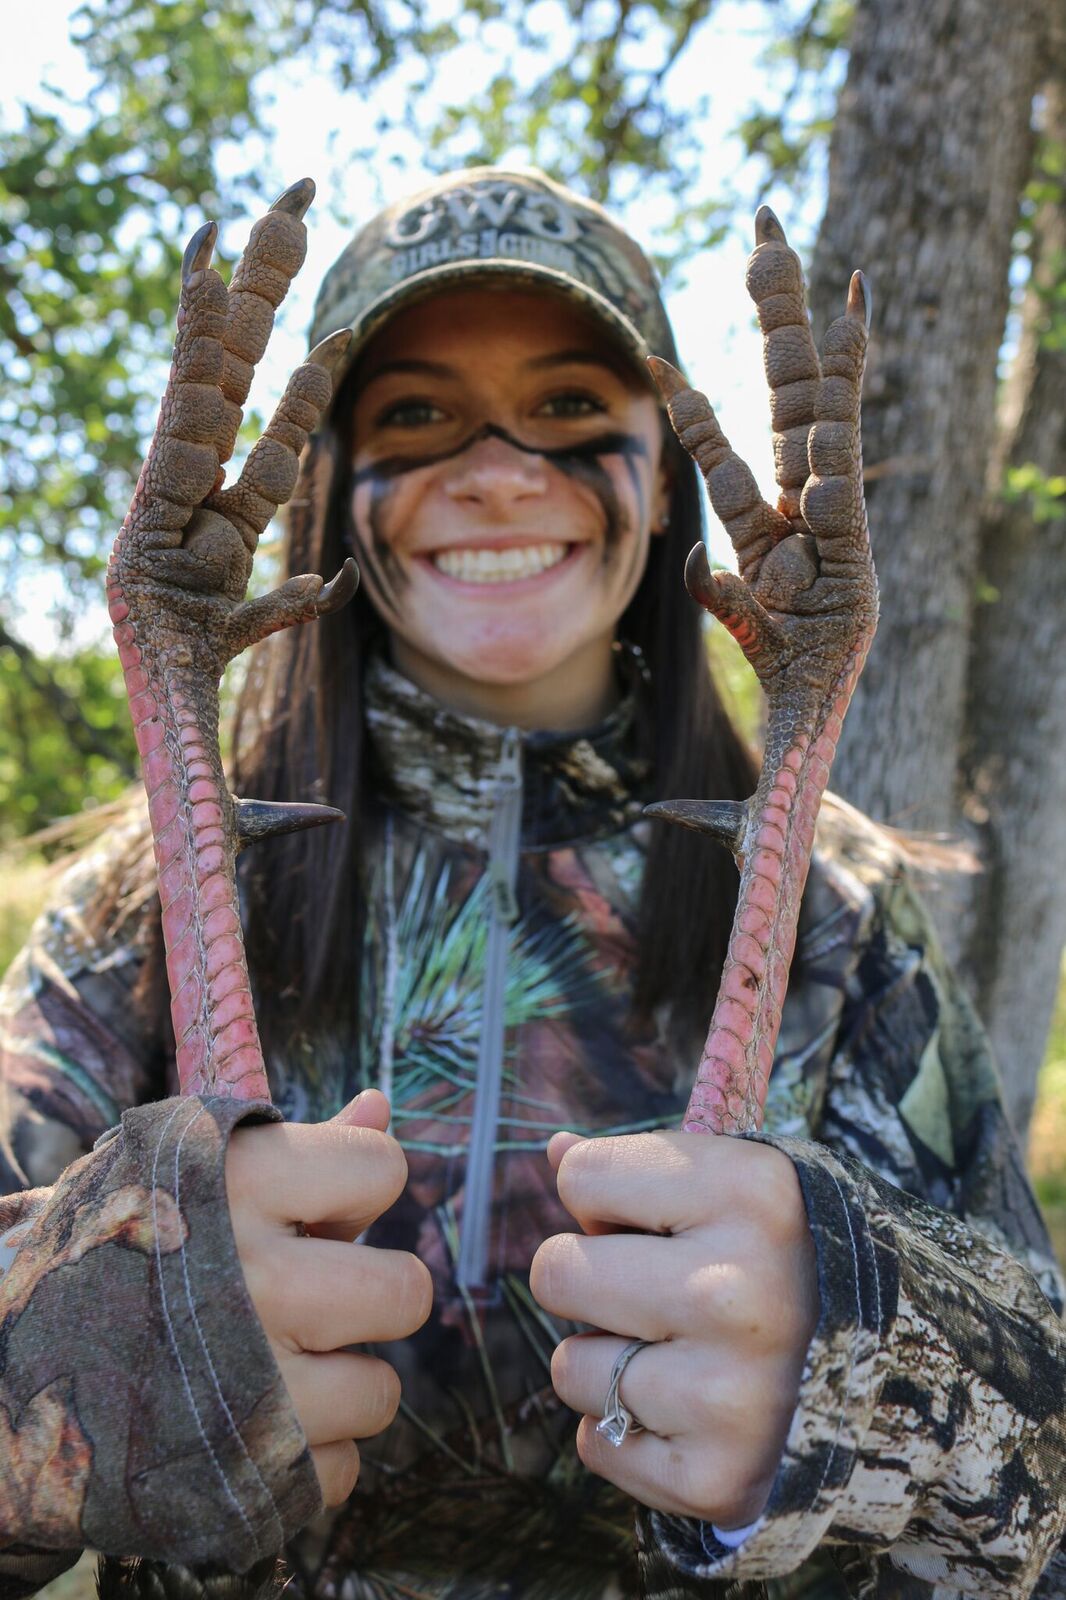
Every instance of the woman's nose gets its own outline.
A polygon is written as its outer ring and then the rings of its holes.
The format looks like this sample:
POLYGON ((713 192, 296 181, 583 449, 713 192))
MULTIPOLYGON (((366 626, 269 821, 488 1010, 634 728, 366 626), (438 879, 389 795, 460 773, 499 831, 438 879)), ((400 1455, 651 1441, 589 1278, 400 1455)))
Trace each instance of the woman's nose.
POLYGON ((502 507, 524 499, 542 496, 547 490, 547 464, 541 454, 525 449, 505 438, 491 434, 477 440, 453 462, 445 483, 446 493, 455 500, 465 500, 491 507, 502 507))

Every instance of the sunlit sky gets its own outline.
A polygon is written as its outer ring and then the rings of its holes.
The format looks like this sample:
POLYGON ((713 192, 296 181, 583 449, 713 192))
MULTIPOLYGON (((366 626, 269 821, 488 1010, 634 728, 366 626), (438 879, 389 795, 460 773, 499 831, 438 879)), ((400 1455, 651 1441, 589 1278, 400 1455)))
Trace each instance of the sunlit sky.
MULTIPOLYGON (((324 62, 300 62, 271 75, 265 86, 272 137, 257 151, 262 169, 280 187, 305 174, 315 177, 320 193, 308 218, 309 244, 306 264, 280 313, 271 346, 259 368, 250 403, 268 413, 291 368, 302 359, 316 286, 358 224, 387 202, 417 188, 428 175, 412 142, 392 148, 375 165, 356 160, 350 152, 373 141, 375 101, 334 89, 324 62)), ((669 290, 667 301, 689 377, 708 393, 735 448, 748 460, 766 492, 772 487, 772 455, 759 339, 742 281, 752 231, 741 210, 726 242, 686 266, 684 284, 669 290)), ((766 91, 766 71, 759 61, 768 39, 765 11, 750 0, 721 0, 713 19, 675 69, 669 83, 679 105, 710 91, 712 100, 701 130, 709 195, 728 188, 754 198, 758 176, 731 131, 766 91)), ((76 98, 90 83, 80 51, 69 40, 69 23, 77 0, 36 0, 6 15, 6 47, 0 55, 0 122, 9 127, 17 123, 22 101, 40 102, 50 85, 76 98)), ((464 99, 500 65, 491 32, 482 31, 450 65, 437 90, 444 102, 464 99)), ((800 252, 808 251, 816 230, 822 198, 816 187, 799 210, 787 191, 767 195, 800 252)), ((55 641, 46 619, 51 597, 43 583, 24 599, 19 632, 36 648, 49 649, 55 641)), ((630 204, 620 220, 650 250, 665 219, 652 200, 630 204)), ((108 635, 102 598, 98 611, 83 617, 76 643, 98 642, 108 635)), ((248 169, 249 149, 234 147, 220 152, 220 164, 231 174, 248 169)), ((711 546, 721 559, 730 559, 719 529, 712 527, 711 546)), ((239 228, 222 239, 227 251, 240 248, 239 228)), ((402 94, 402 83, 394 80, 385 93, 402 94)))

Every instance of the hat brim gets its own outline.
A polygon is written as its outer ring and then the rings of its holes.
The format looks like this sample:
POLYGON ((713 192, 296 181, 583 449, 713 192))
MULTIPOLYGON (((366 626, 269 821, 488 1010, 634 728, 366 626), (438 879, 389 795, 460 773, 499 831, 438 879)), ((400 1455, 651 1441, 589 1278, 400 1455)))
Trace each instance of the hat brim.
POLYGON ((646 363, 651 350, 635 325, 603 295, 563 273, 549 267, 505 257, 492 257, 440 264, 411 275, 389 289, 366 308, 351 326, 353 337, 342 366, 334 374, 335 388, 376 334, 399 311, 447 287, 480 282, 499 288, 515 285, 553 293, 588 311, 613 337, 632 362, 634 370, 654 389, 646 363))

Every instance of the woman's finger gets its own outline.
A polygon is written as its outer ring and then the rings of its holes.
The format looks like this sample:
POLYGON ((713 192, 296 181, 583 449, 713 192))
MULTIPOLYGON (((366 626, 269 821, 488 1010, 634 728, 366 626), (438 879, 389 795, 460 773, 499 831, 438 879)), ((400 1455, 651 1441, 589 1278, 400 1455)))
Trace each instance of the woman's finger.
POLYGON ((680 1238, 654 1239, 635 1234, 609 1234, 596 1237, 563 1233, 546 1240, 537 1251, 531 1267, 530 1286, 535 1299, 548 1313, 631 1339, 641 1338, 656 1342, 680 1336, 703 1337, 725 1323, 742 1322, 747 1329, 758 1319, 746 1271, 736 1263, 707 1261, 705 1246, 680 1238))
MULTIPOLYGON (((559 1398, 578 1415, 602 1419, 606 1413, 614 1364, 632 1341, 609 1335, 589 1333, 568 1337, 556 1347, 551 1360, 552 1385, 559 1398)), ((672 1437, 678 1430, 676 1422, 666 1415, 658 1385, 650 1386, 649 1369, 656 1352, 664 1347, 650 1343, 637 1351, 627 1363, 619 1381, 617 1398, 640 1426, 662 1437, 672 1437), (644 1370, 637 1375, 638 1363, 644 1370)), ((676 1354, 676 1344, 672 1342, 666 1347, 676 1354)))
MULTIPOLYGON (((378 1089, 366 1089, 356 1096, 331 1120, 348 1126, 372 1128, 381 1133, 387 1133, 391 1116, 391 1106, 385 1095, 378 1089)), ((354 1241, 362 1230, 352 1222, 323 1222, 305 1225, 310 1233, 317 1237, 348 1241, 354 1241)))
MULTIPOLYGON (((693 1441, 702 1450, 744 1451, 757 1419, 771 1409, 766 1363, 749 1364, 730 1356, 730 1352, 690 1339, 670 1339, 662 1344, 649 1344, 633 1354, 619 1380, 618 1398, 648 1432, 683 1443, 693 1441)), ((560 1399, 580 1416, 602 1419, 616 1361, 630 1341, 601 1334, 580 1333, 556 1346, 552 1361, 552 1385, 560 1399)), ((791 1385, 779 1398, 790 1411, 796 1403, 791 1385)))
POLYGON ((633 1233, 596 1235, 559 1234, 542 1243, 531 1265, 530 1286, 536 1300, 550 1314, 624 1337, 659 1341, 680 1338, 722 1342, 751 1356, 804 1354, 817 1319, 818 1299, 812 1252, 792 1259, 790 1253, 762 1247, 748 1232, 731 1239, 722 1234, 729 1253, 711 1254, 707 1236, 652 1238, 633 1233))
POLYGON ((614 1484, 643 1505, 673 1515, 695 1518, 726 1528, 744 1526, 758 1518, 769 1497, 784 1437, 756 1459, 753 1455, 742 1461, 714 1447, 713 1440, 679 1447, 678 1442, 647 1432, 628 1436, 620 1448, 596 1431, 597 1417, 585 1415, 577 1430, 578 1455, 587 1468, 614 1484))
POLYGON ((360 1467, 360 1458, 358 1448, 351 1440, 312 1447, 310 1452, 312 1463, 316 1472, 325 1505, 330 1508, 342 1505, 348 1500, 357 1483, 360 1467))
POLYGON ((400 1400, 400 1380, 388 1362, 364 1353, 337 1351, 321 1354, 279 1355, 279 1366, 291 1399, 310 1446, 375 1436, 389 1426, 395 1415, 400 1400))
POLYGON ((558 1193, 567 1210, 583 1223, 588 1219, 654 1234, 676 1234, 739 1217, 781 1226, 806 1228, 806 1217, 795 1169, 786 1156, 768 1146, 665 1131, 575 1142, 565 1150, 558 1164, 558 1193))
POLYGON ((272 1341, 292 1351, 334 1351, 348 1345, 406 1338, 416 1331, 428 1316, 432 1301, 432 1282, 427 1268, 409 1253, 323 1239, 288 1236, 270 1238, 242 1264, 252 1302, 272 1341))
POLYGON ((402 1191, 407 1177, 406 1159, 397 1141, 371 1127, 356 1127, 336 1120, 320 1124, 275 1124, 236 1129, 227 1152, 226 1184, 236 1231, 241 1211, 280 1223, 351 1222, 355 1236, 393 1203, 402 1191))

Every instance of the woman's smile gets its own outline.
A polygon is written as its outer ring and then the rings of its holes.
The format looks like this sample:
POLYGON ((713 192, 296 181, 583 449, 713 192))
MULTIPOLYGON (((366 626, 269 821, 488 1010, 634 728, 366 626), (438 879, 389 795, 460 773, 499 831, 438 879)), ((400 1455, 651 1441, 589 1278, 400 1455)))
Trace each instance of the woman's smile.
POLYGON ((509 589, 556 570, 579 546, 558 542, 539 542, 534 544, 472 545, 447 549, 431 554, 428 559, 438 574, 452 582, 477 589, 489 586, 498 587, 504 584, 509 589))
POLYGON ((352 538, 369 596, 388 625, 393 660, 409 677, 447 703, 496 721, 543 726, 589 723, 607 712, 614 696, 612 650, 617 623, 640 583, 652 531, 660 524, 668 489, 660 464, 662 430, 658 405, 644 376, 606 333, 578 307, 551 293, 476 288, 440 293, 397 314, 368 348, 358 369, 353 442, 352 538))

